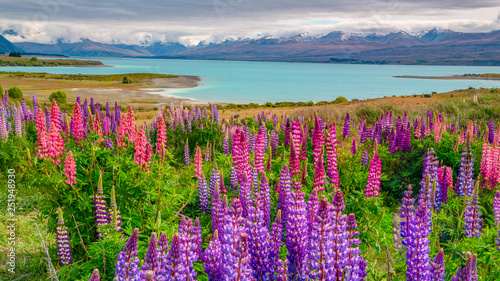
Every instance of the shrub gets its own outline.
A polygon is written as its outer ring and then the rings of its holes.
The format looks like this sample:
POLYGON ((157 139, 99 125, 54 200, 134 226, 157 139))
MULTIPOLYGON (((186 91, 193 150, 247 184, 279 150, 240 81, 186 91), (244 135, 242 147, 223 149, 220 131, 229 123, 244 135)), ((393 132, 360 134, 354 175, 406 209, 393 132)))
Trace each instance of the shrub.
POLYGON ((127 84, 132 83, 132 80, 126 76, 124 76, 122 82, 123 84, 127 84))
POLYGON ((49 99, 51 101, 55 100, 58 104, 66 104, 67 102, 67 96, 65 92, 61 91, 57 91, 50 94, 49 99))
POLYGON ((29 60, 32 62, 37 62, 38 61, 37 57, 33 57, 29 60))
POLYGON ((11 87, 8 91, 8 95, 10 98, 17 99, 23 98, 23 92, 17 87, 11 87))
POLYGON ((338 97, 333 101, 336 103, 348 102, 348 100, 344 97, 340 96, 338 97))
POLYGON ((4 91, 1 84, 0 85, 0 95, 3 95, 4 93, 4 91))
POLYGON ((9 57, 21 57, 21 53, 19 52, 11 52, 9 55, 9 57))

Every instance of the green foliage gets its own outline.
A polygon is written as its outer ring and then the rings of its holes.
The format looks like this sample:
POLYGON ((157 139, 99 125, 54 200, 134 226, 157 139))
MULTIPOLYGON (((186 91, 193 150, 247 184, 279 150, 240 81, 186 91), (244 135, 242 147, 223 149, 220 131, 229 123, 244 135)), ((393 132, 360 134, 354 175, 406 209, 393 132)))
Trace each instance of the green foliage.
POLYGON ((22 56, 20 52, 11 52, 9 55, 9 57, 22 57, 22 56))
POLYGON ((38 61, 37 57, 33 57, 29 60, 32 62, 37 62, 38 61))
POLYGON ((23 98, 23 92, 17 87, 10 87, 8 91, 8 96, 13 99, 19 99, 23 98))
POLYGON ((336 98, 333 102, 334 103, 339 103, 348 102, 347 98, 343 97, 344 96, 340 96, 336 98))
POLYGON ((55 100, 59 105, 66 104, 67 102, 67 96, 65 92, 61 91, 57 91, 50 94, 49 99, 51 101, 55 100))
POLYGON ((132 81, 129 77, 128 79, 128 76, 124 76, 122 80, 123 85, 124 84, 128 84, 133 82, 132 81))
POLYGON ((4 95, 4 91, 2 86, 0 83, 0 95, 4 95))

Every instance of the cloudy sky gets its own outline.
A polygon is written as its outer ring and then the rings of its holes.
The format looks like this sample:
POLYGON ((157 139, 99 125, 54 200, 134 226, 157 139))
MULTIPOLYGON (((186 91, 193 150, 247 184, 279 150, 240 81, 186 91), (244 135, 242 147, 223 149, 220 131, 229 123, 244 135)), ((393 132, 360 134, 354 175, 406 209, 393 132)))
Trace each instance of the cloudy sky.
POLYGON ((319 34, 337 30, 361 33, 386 33, 398 30, 413 32, 431 29, 435 27, 465 32, 484 32, 500 29, 500 1, 495 0, 304 0, 121 0, 18 0, 0 4, 0 33, 10 40, 16 42, 22 41, 48 43, 60 40, 67 42, 75 42, 83 38, 106 43, 140 44, 141 42, 174 41, 193 45, 201 41, 216 42, 231 38, 264 36, 262 35, 289 36, 304 32, 319 34))

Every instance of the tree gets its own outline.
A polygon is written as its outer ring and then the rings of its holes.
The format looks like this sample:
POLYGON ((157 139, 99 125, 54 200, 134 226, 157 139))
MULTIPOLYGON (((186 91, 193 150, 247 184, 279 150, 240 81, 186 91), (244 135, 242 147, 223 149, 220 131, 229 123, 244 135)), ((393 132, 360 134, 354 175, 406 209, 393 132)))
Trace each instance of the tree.
POLYGON ((61 91, 55 91, 57 92, 52 92, 49 97, 49 100, 52 102, 54 99, 59 105, 63 104, 66 104, 67 102, 67 95, 65 92, 61 91))
POLYGON ((123 79, 122 83, 125 84, 127 84, 132 83, 132 80, 126 76, 124 76, 123 79))
POLYGON ((29 60, 32 62, 37 62, 38 61, 37 57, 33 57, 29 60))
POLYGON ((8 91, 8 96, 11 98, 15 99, 19 99, 23 98, 23 92, 17 87, 10 87, 8 91))
POLYGON ((11 52, 9 55, 9 57, 21 57, 21 53, 19 52, 11 52))

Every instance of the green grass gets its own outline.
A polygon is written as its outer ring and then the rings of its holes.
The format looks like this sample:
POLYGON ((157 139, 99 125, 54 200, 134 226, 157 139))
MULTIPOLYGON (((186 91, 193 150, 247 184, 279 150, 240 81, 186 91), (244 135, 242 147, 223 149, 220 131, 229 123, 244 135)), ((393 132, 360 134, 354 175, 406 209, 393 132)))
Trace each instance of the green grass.
POLYGON ((36 66, 40 67, 61 66, 103 66, 103 63, 99 61, 83 60, 59 59, 36 59, 26 58, 12 57, 0 56, 0 66, 36 66))

